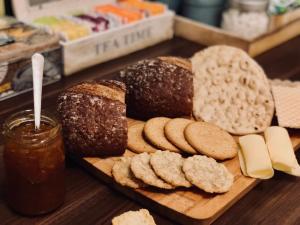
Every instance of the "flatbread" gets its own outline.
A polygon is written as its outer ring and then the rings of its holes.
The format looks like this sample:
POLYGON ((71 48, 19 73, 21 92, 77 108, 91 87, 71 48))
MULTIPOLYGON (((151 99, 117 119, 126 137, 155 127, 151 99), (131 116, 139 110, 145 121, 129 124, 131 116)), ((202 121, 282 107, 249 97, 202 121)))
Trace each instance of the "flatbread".
POLYGON ((207 48, 195 54, 192 58, 192 68, 194 75, 194 86, 193 113, 196 119, 202 119, 203 121, 213 123, 233 134, 240 135, 263 132, 271 123, 274 111, 274 105, 268 80, 262 68, 250 57, 243 50, 228 46, 218 45, 207 48))

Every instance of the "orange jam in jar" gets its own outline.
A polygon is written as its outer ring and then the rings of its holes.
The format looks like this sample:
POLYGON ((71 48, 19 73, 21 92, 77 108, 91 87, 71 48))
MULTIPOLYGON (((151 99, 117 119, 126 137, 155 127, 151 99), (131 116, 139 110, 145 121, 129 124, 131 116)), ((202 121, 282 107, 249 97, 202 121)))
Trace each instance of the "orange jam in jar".
POLYGON ((63 141, 61 131, 61 126, 53 115, 42 111, 40 128, 35 130, 34 118, 34 114, 32 110, 26 110, 15 114, 10 117, 5 121, 3 129, 4 139, 4 148, 5 182, 5 196, 8 204, 11 208, 20 213, 26 215, 37 215, 46 213, 52 211, 58 207, 63 203, 65 194, 65 186, 64 163, 65 157, 63 145, 63 141))

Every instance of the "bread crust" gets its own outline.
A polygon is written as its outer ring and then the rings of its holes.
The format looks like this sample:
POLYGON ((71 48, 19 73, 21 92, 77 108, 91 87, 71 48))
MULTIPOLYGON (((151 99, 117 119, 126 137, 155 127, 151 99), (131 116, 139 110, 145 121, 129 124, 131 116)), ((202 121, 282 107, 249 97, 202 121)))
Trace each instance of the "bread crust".
POLYGON ((191 70, 187 70, 187 66, 179 66, 179 63, 169 63, 174 61, 174 57, 170 60, 166 60, 164 56, 164 60, 157 58, 140 61, 122 71, 120 75, 125 84, 127 89, 126 94, 126 100, 128 115, 135 118, 146 119, 161 116, 173 118, 183 116, 187 116, 191 115, 192 109, 193 85, 193 78, 191 70))
POLYGON ((126 107, 124 103, 118 100, 124 94, 118 86, 120 82, 111 82, 106 81, 102 82, 84 82, 69 88, 62 93, 58 98, 58 111, 60 115, 66 147, 69 152, 83 157, 102 156, 120 155, 124 153, 127 145, 127 132, 126 107), (118 90, 111 96, 107 95, 103 96, 100 90, 102 86, 106 86, 113 90, 118 90), (93 87, 93 90, 88 90, 93 87), (115 97, 116 94, 120 96, 115 97))

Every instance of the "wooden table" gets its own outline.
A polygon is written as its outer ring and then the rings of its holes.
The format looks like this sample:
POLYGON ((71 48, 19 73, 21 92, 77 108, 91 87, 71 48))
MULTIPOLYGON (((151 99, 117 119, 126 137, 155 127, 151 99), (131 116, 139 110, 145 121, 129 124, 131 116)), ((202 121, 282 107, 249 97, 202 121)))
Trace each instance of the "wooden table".
MULTIPOLYGON (((68 224, 73 225, 82 224, 86 225, 93 224, 101 224, 106 225, 111 224, 111 219, 115 216, 126 211, 140 209, 142 206, 125 197, 121 194, 111 189, 103 183, 95 178, 71 161, 67 160, 66 178, 67 188, 67 193, 65 203, 61 208, 51 214, 39 217, 31 218, 22 217, 9 210, 6 206, 3 199, 3 175, 2 148, 3 138, 0 136, 0 197, 0 224, 68 224)), ((270 180, 262 182, 247 195, 238 202, 217 220, 214 224, 249 225, 259 224, 282 225, 293 225, 300 224, 300 178, 290 176, 276 172, 276 176, 270 180)), ((203 48, 203 46, 178 38, 175 38, 155 46, 121 58, 102 64, 81 72, 73 76, 65 78, 61 81, 44 88, 43 93, 43 108, 54 112, 56 105, 56 98, 59 92, 66 87, 80 81, 89 79, 102 78, 109 78, 114 76, 118 70, 127 65, 135 62, 140 59, 153 57, 161 55, 175 55, 187 57, 191 56, 194 52, 203 48)), ((288 78, 294 80, 300 80, 300 36, 294 39, 257 57, 257 61, 261 64, 270 78, 288 78)), ((32 108, 32 93, 25 93, 25 94, 0 102, 0 124, 10 114, 17 111, 28 108, 32 108)), ((161 215, 152 212, 158 225, 167 225, 176 224, 176 218, 172 221, 165 218, 161 215)), ((300 155, 300 150, 297 155, 299 161, 300 155)))

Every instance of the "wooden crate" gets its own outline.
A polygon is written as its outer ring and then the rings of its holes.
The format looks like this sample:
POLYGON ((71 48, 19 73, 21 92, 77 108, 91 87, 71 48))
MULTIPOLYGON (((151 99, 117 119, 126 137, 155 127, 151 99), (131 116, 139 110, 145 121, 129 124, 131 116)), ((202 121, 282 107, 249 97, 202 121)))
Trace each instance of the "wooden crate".
POLYGON ((0 19, 8 21, 13 20, 12 24, 5 26, 0 29, 0 32, 7 35, 11 29, 22 29, 27 30, 27 32, 32 34, 26 36, 24 35, 22 39, 18 39, 14 42, 6 45, 0 46, 0 101, 32 90, 32 73, 31 56, 37 52, 41 53, 45 58, 44 74, 43 85, 47 85, 59 81, 61 78, 62 70, 61 66, 62 58, 62 54, 61 47, 59 43, 59 36, 48 34, 40 30, 24 24, 20 24, 20 22, 9 17, 3 17, 0 19))
POLYGON ((179 36, 192 41, 209 46, 219 44, 224 44, 233 46, 238 47, 244 50, 253 57, 258 55, 295 37, 300 34, 300 9, 280 16, 275 16, 271 18, 271 24, 269 32, 257 38, 250 40, 244 39, 223 30, 219 28, 211 26, 180 16, 176 16, 175 21, 175 35, 179 36))
POLYGON ((271 17, 270 22, 269 30, 272 31, 279 29, 287 25, 292 22, 300 19, 300 8, 295 10, 294 10, 290 12, 280 15, 274 16, 271 17))
MULTIPOLYGON (((165 40, 171 39, 173 35, 174 12, 168 11, 161 15, 149 17, 134 23, 125 25, 123 26, 99 33, 95 33, 90 35, 73 41, 61 42, 63 49, 64 75, 69 75, 86 68, 133 52, 156 44, 165 40)), ((36 18, 43 16, 60 15, 68 15, 79 10, 83 12, 93 8, 96 5, 115 2, 115 0, 77 0, 75 5, 73 0, 48 1, 40 0, 41 3, 32 5, 29 0, 13 0, 13 6, 17 18, 23 21, 30 23, 36 18)))
POLYGON ((165 14, 151 17, 147 19, 115 29, 109 30, 105 32, 91 35, 81 39, 70 42, 62 42, 64 59, 64 70, 66 75, 69 75, 84 68, 122 56, 126 55, 133 52, 156 44, 162 41, 173 38, 173 13, 169 11, 165 14))

